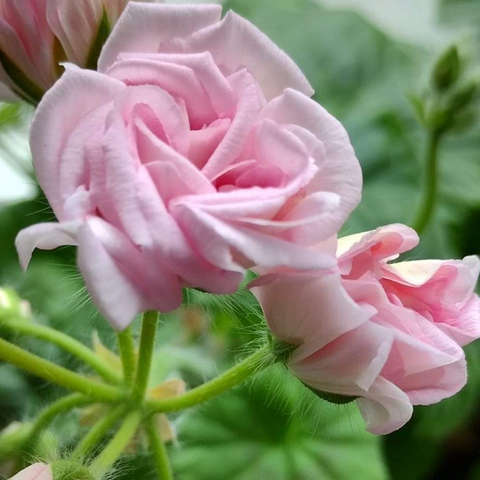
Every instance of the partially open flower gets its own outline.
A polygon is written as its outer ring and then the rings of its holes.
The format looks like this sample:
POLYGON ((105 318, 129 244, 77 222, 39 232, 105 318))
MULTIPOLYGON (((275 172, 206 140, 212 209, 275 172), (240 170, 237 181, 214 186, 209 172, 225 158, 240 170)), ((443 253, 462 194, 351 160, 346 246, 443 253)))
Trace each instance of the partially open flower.
POLYGON ((338 243, 338 272, 326 275, 296 274, 273 274, 257 283, 261 285, 253 289, 263 308, 269 325, 276 338, 296 347, 288 359, 288 367, 299 379, 324 398, 339 403, 356 401, 367 423, 367 429, 373 433, 384 434, 400 428, 412 415, 412 405, 426 405, 435 403, 458 392, 466 383, 466 364, 462 346, 480 337, 480 299, 473 292, 479 271, 479 259, 470 256, 461 261, 420 261, 389 263, 401 253, 411 249, 419 242, 415 231, 401 225, 391 225, 374 231, 341 239, 338 243))
POLYGON ((59 66, 59 62, 69 61, 81 66, 94 69, 101 49, 112 28, 129 0, 0 0, 0 83, 0 97, 9 101, 22 98, 32 103, 38 103, 44 92, 50 88, 62 73, 63 69, 59 66))

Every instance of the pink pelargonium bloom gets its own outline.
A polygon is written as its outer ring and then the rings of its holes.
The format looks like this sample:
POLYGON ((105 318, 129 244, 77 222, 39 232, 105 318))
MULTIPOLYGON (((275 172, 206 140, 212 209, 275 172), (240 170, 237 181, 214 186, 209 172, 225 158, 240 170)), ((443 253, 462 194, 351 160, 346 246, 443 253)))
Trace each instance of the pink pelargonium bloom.
POLYGON ((376 434, 390 433, 404 425, 412 415, 412 405, 426 405, 435 403, 458 392, 464 386, 467 377, 464 352, 460 347, 480 337, 480 299, 473 292, 479 273, 478 257, 466 257, 463 261, 449 260, 415 261, 388 263, 418 244, 418 237, 414 231, 402 225, 390 225, 374 231, 339 239, 337 252, 339 271, 325 275, 292 273, 269 275, 258 281, 253 291, 263 308, 273 336, 295 347, 288 361, 289 369, 303 382, 314 390, 340 396, 338 400, 355 400, 365 420, 369 431, 376 434))
POLYGON ((335 234, 361 198, 361 170, 343 126, 309 97, 313 90, 293 61, 250 23, 230 11, 222 21, 220 5, 184 6, 130 3, 102 51, 99 73, 71 67, 40 104, 31 129, 31 146, 38 179, 60 223, 39 224, 20 233, 16 243, 25 267, 34 248, 51 249, 64 244, 79 245, 79 265, 91 295, 104 316, 119 329, 128 325, 139 311, 154 309, 166 312, 177 308, 182 302, 182 286, 195 287, 214 293, 234 293, 248 268, 257 265, 270 268, 284 267, 303 270, 330 268, 336 264, 334 257, 308 248, 335 234))
POLYGON ((90 68, 95 68, 95 62, 101 47, 101 43, 105 40, 110 28, 118 19, 129 0, 0 0, 0 98, 9 101, 15 100, 21 97, 33 102, 38 101, 44 92, 52 86, 62 72, 59 62, 67 61, 90 68))
POLYGON ((28 467, 20 472, 9 480, 53 480, 53 476, 52 472, 51 467, 45 464, 41 463, 37 463, 28 467))

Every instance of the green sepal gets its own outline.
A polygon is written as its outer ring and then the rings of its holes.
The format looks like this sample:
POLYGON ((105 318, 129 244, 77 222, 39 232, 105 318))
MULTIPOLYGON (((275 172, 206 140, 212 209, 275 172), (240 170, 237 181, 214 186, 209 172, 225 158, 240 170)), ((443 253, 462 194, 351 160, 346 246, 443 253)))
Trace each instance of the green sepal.
POLYGON ((80 463, 68 460, 63 460, 55 462, 51 465, 53 476, 53 480, 96 480, 89 471, 88 468, 81 464, 80 463))
POLYGON ((24 73, 4 52, 0 50, 0 62, 3 68, 14 84, 15 85, 11 87, 14 92, 17 95, 27 102, 35 106, 39 103, 42 98, 44 93, 43 89, 39 87, 27 77, 24 73))
POLYGON ((323 400, 329 403, 338 405, 342 405, 352 403, 360 397, 341 395, 317 390, 313 388, 306 384, 304 384, 308 389, 318 397, 323 400))
POLYGON ((435 65, 432 76, 433 83, 436 89, 441 92, 448 90, 456 83, 459 78, 461 71, 461 64, 459 54, 456 46, 452 46, 444 52, 435 65))
POLYGON ((111 25, 106 11, 104 7, 102 18, 100 22, 96 37, 93 43, 86 61, 85 68, 93 70, 97 70, 98 59, 100 55, 101 51, 111 32, 111 25))
POLYGON ((282 341, 275 337, 269 334, 268 341, 270 346, 271 352, 275 360, 275 361, 286 364, 288 361, 292 353, 297 347, 296 345, 293 345, 286 342, 282 341))

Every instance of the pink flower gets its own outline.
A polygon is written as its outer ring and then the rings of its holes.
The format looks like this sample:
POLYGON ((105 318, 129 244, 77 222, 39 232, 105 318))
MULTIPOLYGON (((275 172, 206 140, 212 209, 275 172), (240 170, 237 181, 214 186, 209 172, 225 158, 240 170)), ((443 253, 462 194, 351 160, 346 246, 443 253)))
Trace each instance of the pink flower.
POLYGON ((370 432, 385 435, 403 426, 412 415, 412 405, 426 405, 435 403, 458 392, 466 383, 466 367, 464 353, 460 347, 480 337, 480 301, 473 291, 479 272, 479 259, 467 256, 463 261, 416 261, 388 263, 419 243, 415 231, 401 225, 390 225, 374 231, 339 239, 337 252, 339 272, 325 275, 290 273, 268 275, 255 282, 258 286, 252 289, 263 308, 270 328, 276 338, 295 347, 288 361, 289 369, 304 383, 325 397, 339 395, 338 400, 356 400, 370 432))
POLYGON ((306 270, 334 267, 334 256, 312 251, 309 247, 335 234, 358 202, 361 189, 361 170, 342 125, 309 97, 313 91, 295 63, 250 23, 230 12, 221 21, 221 6, 182 6, 130 3, 110 37, 99 60, 100 74, 71 67, 40 104, 31 129, 31 146, 38 177, 60 223, 41 224, 21 232, 16 243, 25 267, 34 248, 51 249, 64 244, 79 245, 79 265, 95 303, 110 322, 118 328, 127 326, 138 312, 150 309, 170 312, 181 304, 183 286, 199 288, 214 293, 235 292, 247 269, 255 265, 271 268, 284 267, 306 270))
POLYGON ((111 26, 116 22, 129 0, 0 0, 0 83, 0 98, 10 101, 18 99, 17 95, 32 102, 39 101, 44 92, 50 88, 61 74, 63 70, 58 64, 66 60, 82 66, 95 67, 101 44, 105 41, 111 26))
POLYGON ((53 480, 53 475, 50 466, 40 463, 36 463, 23 470, 9 480, 53 480))

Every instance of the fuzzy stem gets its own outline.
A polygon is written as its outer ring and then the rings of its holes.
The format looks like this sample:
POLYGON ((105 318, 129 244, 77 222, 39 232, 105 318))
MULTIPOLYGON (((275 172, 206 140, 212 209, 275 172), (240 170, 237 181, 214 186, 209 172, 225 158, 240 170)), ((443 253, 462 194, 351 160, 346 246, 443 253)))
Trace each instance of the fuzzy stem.
POLYGON ((135 402, 141 403, 143 402, 148 385, 155 342, 158 319, 158 313, 153 311, 144 313, 138 363, 137 374, 133 390, 132 397, 135 402))
POLYGON ((133 382, 135 378, 136 368, 136 360, 135 344, 132 335, 131 329, 130 327, 122 332, 118 332, 118 339, 119 349, 123 367, 123 372, 124 380, 127 386, 132 386, 133 382))
POLYGON ((100 442, 120 419, 121 417, 125 415, 128 409, 126 405, 121 405, 107 414, 97 423, 91 428, 87 434, 72 452, 71 459, 80 459, 88 455, 100 442))
POLYGON ((123 399, 123 393, 118 389, 95 380, 90 379, 39 357, 24 350, 0 338, 0 359, 21 368, 30 373, 51 382, 73 391, 82 393, 89 397, 100 401, 111 402, 117 401, 123 399))
POLYGON ((120 429, 110 442, 97 458, 91 463, 89 470, 92 475, 97 479, 100 479, 111 469, 122 454, 125 449, 130 443, 136 434, 141 422, 142 417, 140 412, 133 412, 128 416, 120 429))
POLYGON ((32 336, 39 339, 51 342, 59 347, 75 356, 87 364, 108 382, 118 385, 122 382, 119 374, 96 355, 95 352, 70 336, 60 332, 54 329, 31 322, 21 321, 4 321, 0 323, 0 327, 15 333, 32 336))
POLYGON ((173 480, 174 478, 167 450, 159 431, 154 422, 146 422, 145 428, 150 444, 151 451, 154 459, 159 477, 160 480, 173 480))
POLYGON ((174 412, 194 406, 204 402, 226 391, 250 378, 271 365, 274 358, 271 353, 271 347, 266 345, 239 363, 216 378, 200 386, 195 388, 180 396, 173 398, 158 400, 151 400, 147 401, 147 407, 153 412, 174 412))

